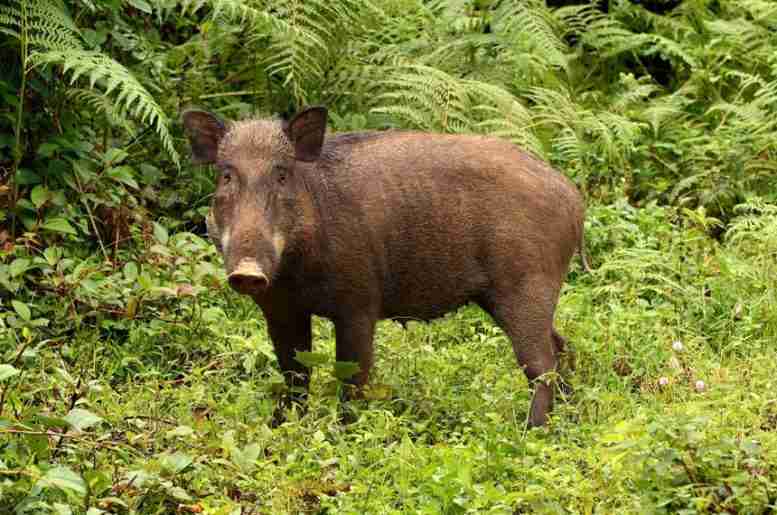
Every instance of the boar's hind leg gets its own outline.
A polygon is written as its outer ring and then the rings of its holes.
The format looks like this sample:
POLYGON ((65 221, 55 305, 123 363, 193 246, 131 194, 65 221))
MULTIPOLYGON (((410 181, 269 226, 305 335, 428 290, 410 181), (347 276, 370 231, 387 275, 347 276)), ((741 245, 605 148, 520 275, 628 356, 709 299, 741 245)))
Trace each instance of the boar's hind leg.
POLYGON ((273 415, 271 426, 276 427, 285 420, 285 411, 293 402, 305 411, 310 376, 309 369, 294 359, 297 351, 310 352, 312 345, 311 318, 307 316, 280 321, 267 316, 268 331, 274 346, 280 369, 284 377, 288 390, 282 395, 273 415))
POLYGON ((575 353, 573 348, 569 345, 567 340, 562 336, 553 327, 552 332, 552 336, 557 362, 558 369, 560 376, 560 382, 559 386, 564 395, 570 395, 572 391, 571 387, 567 381, 567 375, 575 370, 575 353))
POLYGON ((548 280, 541 278, 534 281, 524 281, 510 291, 494 294, 483 306, 494 318, 510 339, 519 365, 524 371, 534 390, 529 419, 529 427, 543 426, 553 405, 553 387, 551 382, 540 376, 556 370, 558 363, 556 347, 560 342, 553 338, 553 317, 558 289, 548 288, 548 280))

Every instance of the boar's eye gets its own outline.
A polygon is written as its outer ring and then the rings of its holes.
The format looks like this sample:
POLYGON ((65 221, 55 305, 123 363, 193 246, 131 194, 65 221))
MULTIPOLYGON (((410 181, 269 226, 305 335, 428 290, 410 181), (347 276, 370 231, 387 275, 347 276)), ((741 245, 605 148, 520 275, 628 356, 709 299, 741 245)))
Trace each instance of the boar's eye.
POLYGON ((221 180, 223 184, 227 184, 231 181, 233 172, 233 168, 229 165, 225 165, 220 167, 221 176, 221 180))
POLYGON ((282 185, 285 183, 287 175, 287 169, 284 167, 280 166, 276 166, 275 171, 278 183, 282 185))

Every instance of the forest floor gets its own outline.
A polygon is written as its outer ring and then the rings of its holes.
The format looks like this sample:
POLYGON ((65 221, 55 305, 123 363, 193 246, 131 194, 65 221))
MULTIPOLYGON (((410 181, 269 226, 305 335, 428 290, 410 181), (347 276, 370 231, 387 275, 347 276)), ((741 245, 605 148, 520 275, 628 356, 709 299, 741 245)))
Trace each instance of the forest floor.
POLYGON ((371 400, 353 403, 358 419, 348 426, 338 423, 337 384, 331 373, 334 351, 334 326, 320 318, 314 323, 316 365, 308 413, 271 430, 268 425, 280 379, 262 318, 253 304, 224 287, 202 287, 192 275, 193 289, 173 290, 175 301, 190 307, 180 319, 138 318, 122 325, 81 326, 68 341, 32 343, 14 365, 18 375, 5 377, 4 418, 0 422, 0 438, 7 440, 0 461, 26 467, 0 477, 0 503, 21 513, 206 513, 211 514, 296 513, 772 513, 777 507, 777 307, 774 212, 745 213, 720 242, 705 235, 703 217, 656 207, 637 210, 624 203, 589 208, 587 238, 595 273, 583 274, 576 262, 561 296, 556 325, 574 348, 576 368, 568 377, 573 393, 559 401, 547 428, 525 430, 530 392, 505 336, 480 309, 467 307, 429 324, 380 322, 371 400), (27 478, 29 489, 20 491, 20 479, 27 478))

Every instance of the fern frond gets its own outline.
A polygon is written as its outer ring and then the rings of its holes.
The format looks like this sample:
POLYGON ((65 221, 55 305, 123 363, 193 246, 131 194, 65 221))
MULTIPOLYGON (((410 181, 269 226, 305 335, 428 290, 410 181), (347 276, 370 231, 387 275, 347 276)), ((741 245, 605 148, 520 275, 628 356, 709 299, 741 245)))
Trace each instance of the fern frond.
POLYGON ((669 122, 682 122, 688 117, 686 109, 694 100, 686 96, 681 91, 655 99, 646 109, 639 112, 639 119, 647 122, 652 130, 654 138, 658 139, 661 132, 665 130, 665 125, 669 122))
POLYGON ((642 130, 642 124, 619 114, 607 111, 595 111, 579 105, 573 100, 571 91, 563 89, 553 90, 545 88, 532 88, 528 95, 534 105, 532 109, 536 122, 553 129, 555 133, 552 143, 564 160, 580 161, 586 158, 599 160, 603 158, 608 162, 620 166, 624 165, 628 157, 634 150, 636 141, 642 130))
POLYGON ((101 94, 89 89, 76 88, 68 90, 65 94, 74 104, 89 106, 93 111, 104 115, 106 119, 111 125, 121 128, 132 137, 134 134, 134 129, 122 112, 120 112, 108 96, 101 94))
POLYGON ((519 47, 522 52, 533 53, 552 66, 562 68, 566 66, 569 49, 561 37, 562 33, 561 26, 542 0, 530 0, 518 2, 505 2, 501 8, 496 11, 494 18, 494 27, 502 41, 510 41, 513 47, 519 47))
MULTIPOLYGON (((213 19, 243 24, 247 31, 244 44, 258 49, 257 58, 268 74, 280 78, 299 106, 317 100, 316 88, 322 89, 328 82, 328 74, 344 56, 340 53, 347 40, 347 35, 362 30, 365 16, 381 11, 369 0, 341 0, 337 2, 326 0, 285 0, 281 2, 269 2, 246 0, 207 0, 207 5, 211 6, 213 19)), ((200 9, 206 2, 202 0, 187 0, 184 5, 191 9, 200 9)))
POLYGON ((758 197, 748 199, 745 203, 736 206, 734 210, 739 216, 732 221, 726 235, 728 243, 740 245, 753 253, 769 256, 763 251, 773 251, 777 246, 777 205, 769 203, 758 197), (763 244, 754 248, 750 245, 744 246, 746 242, 754 242, 763 244))
POLYGON ((476 80, 459 79, 433 67, 421 65, 410 65, 395 68, 379 85, 384 92, 377 97, 377 106, 371 112, 387 115, 399 121, 401 125, 427 131, 458 133, 488 133, 509 139, 538 155, 542 155, 541 143, 531 129, 531 117, 529 111, 516 100, 511 94, 497 86, 476 80))
POLYGON ((631 108, 638 107, 640 110, 644 108, 649 98, 660 91, 660 88, 648 80, 647 78, 637 79, 631 74, 621 75, 620 84, 620 92, 616 93, 610 104, 610 108, 614 111, 620 113, 624 113, 631 108))
POLYGON ((88 77, 89 87, 93 89, 99 85, 107 99, 113 97, 114 112, 121 116, 133 116, 141 122, 152 126, 165 150, 175 163, 179 165, 179 156, 174 147, 172 138, 167 127, 168 121, 165 114, 150 94, 130 71, 119 63, 102 53, 71 49, 63 51, 56 50, 32 54, 31 59, 35 66, 54 65, 62 65, 65 74, 70 74, 70 84, 75 83, 81 76, 88 77))
POLYGON ((717 19, 705 21, 704 26, 709 31, 713 38, 713 44, 727 47, 737 49, 744 52, 751 52, 763 46, 768 44, 771 35, 768 29, 743 18, 730 20, 722 19, 717 19))
POLYGON ((52 0, 8 0, 7 4, 0 7, 0 30, 18 40, 24 36, 32 49, 45 50, 62 50, 82 47, 78 29, 63 7, 52 0))

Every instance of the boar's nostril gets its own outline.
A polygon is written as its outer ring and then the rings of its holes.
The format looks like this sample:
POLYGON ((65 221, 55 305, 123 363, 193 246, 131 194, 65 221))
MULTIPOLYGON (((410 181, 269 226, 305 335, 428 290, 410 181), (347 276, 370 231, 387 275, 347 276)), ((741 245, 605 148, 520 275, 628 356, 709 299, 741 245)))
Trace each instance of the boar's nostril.
POLYGON ((228 282, 233 289, 242 294, 255 294, 260 293, 266 289, 269 284, 268 278, 259 268, 255 263, 250 263, 242 262, 235 271, 228 275, 228 282))
POLYGON ((268 278, 263 274, 251 275, 238 273, 234 273, 229 276, 228 281, 231 287, 238 292, 242 294, 254 294, 262 292, 268 286, 268 278))

